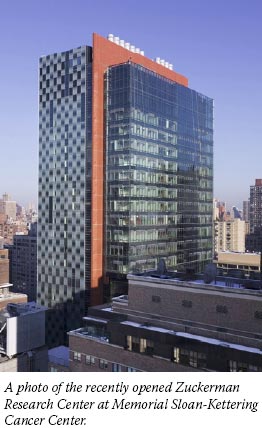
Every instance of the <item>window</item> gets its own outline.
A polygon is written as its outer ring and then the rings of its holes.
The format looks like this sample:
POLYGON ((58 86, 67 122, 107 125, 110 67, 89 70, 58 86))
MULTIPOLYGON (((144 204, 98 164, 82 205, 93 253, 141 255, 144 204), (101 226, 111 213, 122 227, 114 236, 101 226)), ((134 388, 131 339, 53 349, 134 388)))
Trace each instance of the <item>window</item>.
POLYGON ((173 356, 174 362, 179 363, 180 361, 180 349, 176 347, 174 349, 174 354, 173 356))
POLYGON ((140 340, 140 351, 141 353, 145 353, 149 355, 152 355, 154 350, 154 342, 148 339, 142 338, 140 340))
POLYGON ((187 300, 183 300, 182 302, 182 306, 188 308, 192 308, 192 301, 187 300))
POLYGON ((92 365, 90 364, 94 365, 95 363, 95 357, 94 357, 90 355, 86 355, 85 360, 86 365, 92 365))
POLYGON ((254 316, 256 319, 262 319, 262 311, 255 311, 254 316))
POLYGON ((100 359, 99 362, 99 367, 102 369, 107 369, 108 365, 108 361, 103 359, 100 359))
POLYGON ((173 356, 174 362, 183 364, 184 365, 196 368, 205 368, 207 365, 207 357, 205 353, 203 353, 191 350, 180 348, 175 347, 173 356))
POLYGON ((161 301, 161 300, 160 296, 154 295, 152 297, 152 302, 156 303, 160 303, 161 301))
POLYGON ((112 363, 112 371, 115 372, 121 372, 122 370, 122 365, 121 365, 117 363, 112 363))
POLYGON ((216 312, 220 313, 224 313, 224 314, 228 313, 228 310, 226 306, 221 305, 217 305, 216 308, 216 312))
POLYGON ((228 365, 229 371, 232 372, 251 372, 262 371, 262 368, 257 366, 242 362, 231 360, 229 360, 228 365))
POLYGON ((128 350, 136 352, 140 352, 140 341, 138 337, 127 336, 127 346, 128 350))
POLYGON ((49 196, 48 212, 48 221, 49 223, 53 223, 53 197, 51 196, 49 196))
POLYGON ((73 355, 73 359, 74 361, 78 361, 81 362, 81 353, 77 352, 74 352, 73 355))

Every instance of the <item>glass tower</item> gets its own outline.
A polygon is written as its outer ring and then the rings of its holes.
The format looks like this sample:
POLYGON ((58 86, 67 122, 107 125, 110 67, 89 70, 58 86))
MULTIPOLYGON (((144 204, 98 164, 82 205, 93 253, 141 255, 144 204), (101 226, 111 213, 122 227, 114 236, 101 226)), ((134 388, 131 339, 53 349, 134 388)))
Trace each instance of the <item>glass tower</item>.
POLYGON ((128 272, 155 269, 160 258, 164 258, 169 269, 201 271, 206 263, 212 259, 212 248, 213 104, 212 100, 188 88, 187 78, 139 54, 94 34, 92 47, 85 46, 40 58, 39 95, 39 210, 38 233, 38 278, 37 295, 38 303, 48 307, 47 339, 50 346, 66 342, 66 332, 80 326, 88 306, 103 303, 103 295, 114 295, 114 280, 122 285, 128 272))
POLYGON ((212 219, 213 175, 213 101, 197 92, 169 80, 139 65, 130 62, 109 68, 106 81, 106 107, 107 113, 106 132, 106 268, 108 273, 125 274, 131 271, 142 271, 155 269, 160 258, 164 258, 169 269, 202 271, 205 264, 212 259, 212 219))

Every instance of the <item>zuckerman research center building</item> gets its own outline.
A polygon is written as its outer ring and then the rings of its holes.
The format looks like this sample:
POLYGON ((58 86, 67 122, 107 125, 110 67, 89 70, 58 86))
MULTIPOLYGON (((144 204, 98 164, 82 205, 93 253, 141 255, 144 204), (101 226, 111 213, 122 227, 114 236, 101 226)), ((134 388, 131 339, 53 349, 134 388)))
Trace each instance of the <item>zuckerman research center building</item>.
POLYGON ((96 305, 122 292, 127 284, 126 275, 155 269, 160 259, 164 259, 169 270, 201 272, 206 264, 212 260, 213 143, 213 100, 189 88, 187 78, 173 71, 171 64, 159 59, 152 60, 144 56, 144 52, 112 35, 107 39, 94 33, 92 46, 85 46, 40 58, 39 85, 39 208, 38 237, 38 303, 48 307, 48 336, 53 338, 52 344, 64 342, 65 332, 79 327, 88 306, 96 305))

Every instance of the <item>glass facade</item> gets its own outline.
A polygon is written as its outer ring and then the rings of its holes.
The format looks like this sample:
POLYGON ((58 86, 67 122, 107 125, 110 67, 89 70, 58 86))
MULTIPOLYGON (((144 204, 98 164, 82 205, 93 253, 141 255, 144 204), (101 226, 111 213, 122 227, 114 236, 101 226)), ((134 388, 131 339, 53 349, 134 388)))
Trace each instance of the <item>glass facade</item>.
MULTIPOLYGON (((37 301, 48 308, 47 336, 49 346, 65 342, 66 332, 79 327, 93 296, 99 285, 97 278, 99 270, 99 281, 108 273, 111 280, 109 286, 114 287, 114 279, 123 285, 127 272, 155 269, 160 258, 164 258, 169 269, 183 270, 190 268, 200 272, 212 258, 213 111, 212 100, 147 69, 129 62, 109 67, 103 65, 101 48, 84 46, 64 52, 42 57, 40 61, 39 92, 39 206, 38 241, 38 274, 37 301), (104 267, 101 260, 104 254, 104 267), (104 124, 104 141, 102 129, 104 124)), ((122 57, 119 50, 119 62, 122 57)))
POLYGON ((108 68, 105 81, 106 133, 106 182, 105 239, 106 243, 105 264, 108 274, 126 274, 131 271, 144 271, 150 269, 155 269, 160 258, 164 258, 169 269, 185 270, 190 267, 196 271, 202 271, 204 265, 212 259, 212 214, 213 180, 213 101, 191 89, 173 82, 150 71, 137 64, 127 63, 108 68))
POLYGON ((66 332, 81 325, 82 318, 85 314, 88 301, 88 289, 90 274, 91 241, 90 233, 91 213, 90 215, 91 195, 91 99, 92 81, 91 48, 81 47, 70 51, 44 57, 40 59, 39 125, 39 209, 38 236, 38 281, 37 298, 39 303, 49 308, 48 314, 47 335, 49 344, 63 343, 66 336, 66 332))

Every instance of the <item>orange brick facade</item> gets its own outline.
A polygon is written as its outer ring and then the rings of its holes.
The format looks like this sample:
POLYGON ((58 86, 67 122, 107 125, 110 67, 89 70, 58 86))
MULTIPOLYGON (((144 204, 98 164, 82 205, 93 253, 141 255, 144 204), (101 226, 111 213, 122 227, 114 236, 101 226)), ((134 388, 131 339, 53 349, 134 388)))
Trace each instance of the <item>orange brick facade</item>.
POLYGON ((104 127, 104 73, 109 66, 123 63, 129 60, 142 66, 168 79, 188 87, 188 79, 181 75, 145 57, 140 54, 134 53, 104 38, 97 34, 93 34, 93 72, 92 125, 92 208, 91 216, 92 218, 91 235, 92 244, 91 263, 91 305, 101 304, 102 298, 103 271, 104 229, 104 127))

